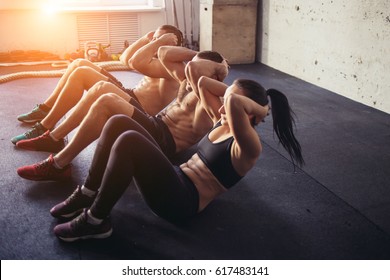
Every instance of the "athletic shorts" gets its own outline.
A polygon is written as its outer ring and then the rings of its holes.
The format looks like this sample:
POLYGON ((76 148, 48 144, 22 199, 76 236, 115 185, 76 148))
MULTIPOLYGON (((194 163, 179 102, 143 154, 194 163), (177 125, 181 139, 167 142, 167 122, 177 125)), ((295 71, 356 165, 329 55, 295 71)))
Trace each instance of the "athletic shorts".
POLYGON ((103 69, 101 70, 101 74, 105 75, 109 80, 107 81, 115 85, 123 91, 127 93, 131 98, 129 103, 134 106, 140 110, 144 112, 144 110, 137 97, 134 92, 134 89, 129 89, 125 88, 121 82, 115 77, 107 71, 103 69))
POLYGON ((169 158, 171 158, 175 155, 176 151, 176 145, 173 137, 167 125, 163 121, 161 115, 151 116, 146 113, 139 110, 135 109, 132 119, 136 121, 146 129, 151 135, 159 145, 164 154, 169 158))

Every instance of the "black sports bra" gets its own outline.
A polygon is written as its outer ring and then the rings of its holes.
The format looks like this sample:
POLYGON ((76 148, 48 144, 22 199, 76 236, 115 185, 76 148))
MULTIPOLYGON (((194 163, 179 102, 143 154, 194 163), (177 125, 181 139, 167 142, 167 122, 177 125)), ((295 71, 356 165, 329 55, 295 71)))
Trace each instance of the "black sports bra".
POLYGON ((213 143, 209 140, 209 136, 210 132, 221 125, 219 121, 209 133, 202 138, 199 142, 197 152, 200 158, 210 170, 213 174, 218 180, 225 188, 230 188, 238 182, 242 177, 237 173, 232 164, 231 155, 231 148, 234 138, 230 137, 222 141, 217 143, 213 143))

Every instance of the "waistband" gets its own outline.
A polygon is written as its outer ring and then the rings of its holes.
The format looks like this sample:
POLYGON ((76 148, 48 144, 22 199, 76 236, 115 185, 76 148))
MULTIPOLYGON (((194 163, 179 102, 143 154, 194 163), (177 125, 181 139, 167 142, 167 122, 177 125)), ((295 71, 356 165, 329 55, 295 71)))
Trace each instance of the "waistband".
POLYGON ((157 115, 155 116, 151 116, 150 118, 154 124, 156 128, 156 131, 158 131, 158 135, 154 135, 159 139, 156 139, 164 153, 168 158, 171 158, 176 152, 176 144, 174 139, 167 125, 163 122, 162 117, 163 116, 157 115))

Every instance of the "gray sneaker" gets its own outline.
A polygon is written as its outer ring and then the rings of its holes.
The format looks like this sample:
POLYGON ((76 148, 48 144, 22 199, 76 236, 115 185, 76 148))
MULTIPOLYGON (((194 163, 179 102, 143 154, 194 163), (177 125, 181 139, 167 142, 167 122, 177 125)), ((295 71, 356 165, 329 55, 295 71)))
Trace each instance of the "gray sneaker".
POLYGON ((112 233, 112 226, 109 218, 104 219, 101 224, 95 225, 89 223, 88 218, 87 209, 84 209, 84 212, 74 219, 72 221, 55 226, 54 230, 54 234, 59 238, 64 241, 68 242, 72 242, 81 239, 89 239, 94 238, 99 239, 108 238, 112 233))
POLYGON ((38 122, 32 128, 26 132, 20 135, 13 137, 11 140, 12 143, 15 144, 21 140, 23 140, 35 138, 45 133, 48 129, 47 129, 38 122))
POLYGON ((17 118, 20 121, 26 123, 33 123, 38 122, 42 120, 46 117, 49 112, 42 109, 42 104, 37 104, 32 110, 31 112, 19 115, 17 118))

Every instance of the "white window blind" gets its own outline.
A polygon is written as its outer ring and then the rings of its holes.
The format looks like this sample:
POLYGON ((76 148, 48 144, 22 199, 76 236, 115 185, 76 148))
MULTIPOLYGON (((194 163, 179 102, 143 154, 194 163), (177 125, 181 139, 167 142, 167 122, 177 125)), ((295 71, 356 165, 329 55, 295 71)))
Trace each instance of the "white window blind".
POLYGON ((52 4, 58 4, 65 7, 69 7, 88 6, 140 6, 148 6, 150 2, 150 0, 51 0, 52 4))
POLYGON ((79 44, 80 49, 84 49, 85 42, 92 41, 100 43, 104 46, 110 44, 111 46, 106 49, 107 53, 112 54, 121 52, 123 49, 125 40, 127 40, 130 44, 138 39, 140 35, 139 17, 137 13, 131 13, 125 12, 121 13, 90 13, 77 15, 77 28, 79 44))

